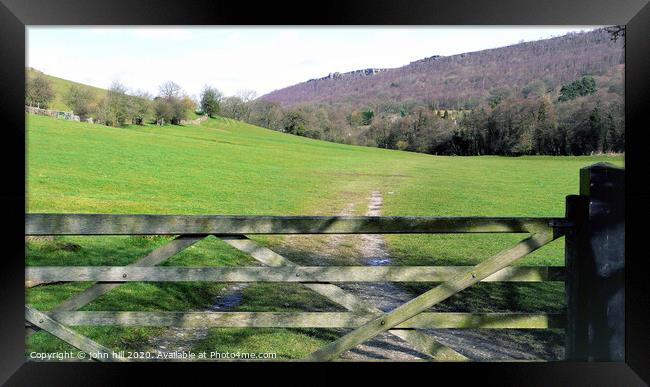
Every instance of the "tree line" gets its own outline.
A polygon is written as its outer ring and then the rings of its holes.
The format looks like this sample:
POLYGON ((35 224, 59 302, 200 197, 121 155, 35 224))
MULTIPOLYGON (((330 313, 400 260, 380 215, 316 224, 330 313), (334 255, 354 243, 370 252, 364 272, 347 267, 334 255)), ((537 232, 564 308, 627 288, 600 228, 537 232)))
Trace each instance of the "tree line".
POLYGON ((356 111, 343 105, 305 104, 284 108, 280 104, 259 99, 251 102, 246 117, 224 114, 257 125, 291 134, 343 143, 442 155, 578 155, 609 152, 624 153, 625 141, 624 112, 622 88, 610 87, 599 90, 593 77, 585 76, 567 83, 555 90, 542 81, 532 81, 520 90, 507 87, 495 88, 485 97, 476 101, 474 108, 465 110, 442 109, 434 100, 426 104, 416 101, 379 104, 356 111))
MULTIPOLYGON (((358 110, 343 104, 330 105, 313 103, 284 107, 277 103, 255 98, 255 92, 248 90, 239 91, 237 95, 225 97, 222 92, 211 86, 205 86, 197 100, 193 99, 177 84, 171 81, 161 84, 156 97, 141 91, 130 92, 121 82, 114 82, 103 97, 99 98, 89 89, 73 84, 63 95, 65 103, 83 118, 93 116, 95 120, 106 125, 119 126, 130 124, 142 125, 148 122, 160 125, 179 124, 193 112, 214 117, 219 115, 290 134, 336 142, 442 155, 580 155, 604 152, 624 152, 625 140, 623 90, 610 82, 609 87, 599 88, 593 76, 584 76, 564 84, 557 90, 541 80, 532 81, 520 89, 503 86, 490 90, 488 95, 472 102, 473 109, 441 109, 445 105, 433 100, 428 102, 409 100, 376 104, 358 110)), ((38 76, 28 83, 25 103, 46 108, 55 95, 46 77, 38 76)))
MULTIPOLYGON (((250 112, 249 102, 256 97, 255 92, 250 90, 239 90, 236 96, 224 97, 223 93, 211 86, 206 85, 197 100, 190 96, 176 82, 168 81, 161 84, 156 97, 142 90, 130 91, 122 82, 114 81, 103 97, 90 88, 74 84, 68 87, 61 97, 65 104, 84 121, 91 117, 96 122, 110 126, 121 127, 129 124, 142 125, 149 123, 161 125, 169 124, 176 125, 189 118, 192 113, 205 114, 211 117, 222 114, 241 120, 248 120, 250 112)), ((46 109, 50 106, 56 95, 51 81, 40 73, 26 82, 25 104, 46 109)))

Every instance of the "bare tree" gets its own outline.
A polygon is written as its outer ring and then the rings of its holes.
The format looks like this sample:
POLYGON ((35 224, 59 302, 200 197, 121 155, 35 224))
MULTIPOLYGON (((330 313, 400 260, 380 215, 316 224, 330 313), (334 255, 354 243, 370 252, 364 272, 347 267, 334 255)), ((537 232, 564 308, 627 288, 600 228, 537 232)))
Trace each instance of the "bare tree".
POLYGON ((126 121, 129 115, 129 98, 126 93, 127 89, 123 84, 118 81, 114 81, 108 91, 106 95, 99 105, 97 114, 100 121, 109 126, 122 126, 126 124, 126 121))
POLYGON ((251 103, 250 122, 251 123, 267 128, 277 130, 283 130, 282 119, 284 114, 281 106, 277 103, 261 100, 256 100, 251 103))
POLYGON ((244 102, 240 97, 234 96, 223 99, 222 105, 221 114, 227 117, 239 120, 248 122, 250 117, 251 108, 251 104, 244 102))
POLYGON ((180 98, 182 93, 182 89, 179 85, 172 81, 168 81, 164 83, 159 87, 160 94, 162 97, 169 98, 180 98))
POLYGON ((611 36, 612 41, 617 41, 619 37, 625 38, 625 34, 626 26, 624 25, 615 25, 613 26, 607 27, 606 30, 611 36))
POLYGON ((251 101, 255 99, 257 97, 257 93, 255 90, 249 89, 240 89, 235 92, 235 96, 239 97, 242 101, 246 103, 251 101))
POLYGON ((171 81, 163 83, 159 88, 160 96, 154 104, 154 111, 157 122, 168 122, 177 125, 183 120, 187 119, 188 111, 195 108, 194 104, 191 99, 184 94, 182 88, 177 84, 171 81))

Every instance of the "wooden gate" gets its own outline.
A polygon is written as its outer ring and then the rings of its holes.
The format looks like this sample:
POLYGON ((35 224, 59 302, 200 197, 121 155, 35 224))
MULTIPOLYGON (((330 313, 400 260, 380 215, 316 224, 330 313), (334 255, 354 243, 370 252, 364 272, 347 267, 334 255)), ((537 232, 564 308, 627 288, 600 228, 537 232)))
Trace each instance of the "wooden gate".
POLYGON ((26 214, 26 235, 176 235, 174 239, 128 266, 91 267, 26 267, 26 286, 58 281, 93 281, 94 285, 44 313, 26 304, 25 316, 28 334, 43 329, 84 352, 105 354, 99 361, 126 361, 111 350, 72 330, 68 326, 93 325, 200 327, 237 327, 354 328, 352 331, 311 354, 306 360, 313 361, 335 360, 343 352, 384 332, 396 335, 435 360, 454 361, 467 360, 465 356, 443 345, 422 330, 426 328, 567 328, 567 357, 571 359, 622 360, 623 341, 617 341, 622 333, 623 308, 621 271, 624 266, 622 210, 623 170, 604 164, 597 164, 581 171, 581 195, 567 196, 567 215, 563 218, 441 217, 237 216, 66 214, 26 214), (519 243, 474 266, 455 267, 423 266, 344 266, 312 267, 300 266, 252 240, 247 236, 265 234, 413 234, 417 233, 517 233, 528 234, 519 243), (83 306, 128 281, 298 282, 345 308, 346 312, 179 312, 77 311, 83 306), (568 315, 513 313, 433 313, 426 310, 479 281, 546 281, 566 280, 568 315), (161 267, 155 266, 209 235, 213 235, 265 265, 261 267, 161 267), (389 312, 384 312, 335 284, 342 282, 435 282, 440 284, 389 312), (567 274, 563 268, 510 266, 523 257, 562 236, 566 236, 567 274), (584 296, 597 290, 599 299, 586 304, 584 296), (594 329, 601 330, 607 337, 593 337, 594 329))

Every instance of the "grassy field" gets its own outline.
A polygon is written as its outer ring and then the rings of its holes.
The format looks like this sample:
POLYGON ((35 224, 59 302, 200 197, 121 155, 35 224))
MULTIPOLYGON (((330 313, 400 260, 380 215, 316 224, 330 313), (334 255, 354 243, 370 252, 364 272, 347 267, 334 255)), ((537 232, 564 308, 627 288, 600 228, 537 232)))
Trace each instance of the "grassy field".
MULTIPOLYGON (((578 172, 581 167, 603 160, 623 166, 623 158, 607 156, 577 157, 446 157, 336 144, 288 135, 223 118, 210 119, 199 126, 154 126, 114 128, 29 115, 27 119, 26 212, 194 214, 319 215, 337 214, 348 205, 354 214, 364 214, 371 191, 380 191, 384 199, 383 215, 477 216, 563 216, 565 196, 578 191, 578 172)), ((164 237, 69 237, 26 242, 26 265, 122 265, 131 262, 168 240, 164 237)), ((387 236, 394 265, 460 265, 478 262, 519 240, 522 235, 490 235, 387 236)), ((223 285, 198 283, 169 284, 129 283, 101 297, 82 310, 198 310, 208 307, 223 285)), ((562 307, 562 286, 551 287, 480 284, 476 289, 454 297, 441 304, 441 310, 547 310, 562 307)), ((331 337, 311 330, 287 330, 212 329, 207 339, 197 345, 197 349, 219 346, 219 350, 274 350, 282 359, 302 356, 331 337)), ((317 295, 298 286, 260 284, 247 287, 239 310, 316 310, 332 306, 317 295)), ((253 260, 212 237, 169 259, 166 265, 254 265, 253 260)), ((112 348, 142 349, 150 336, 163 332, 158 328, 79 328, 83 333, 112 348)), ((35 287, 27 291, 28 302, 43 311, 89 285, 75 283, 35 287)), ((562 265, 563 241, 559 240, 521 261, 529 265, 562 265)), ((68 346, 41 331, 27 339, 27 350, 50 351, 68 346)), ((271 247, 282 245, 282 238, 257 238, 271 247)), ((324 247, 317 238, 305 237, 307 247, 324 247)), ((298 262, 308 252, 300 251, 293 256, 298 262)), ((336 263, 347 264, 344 255, 336 263)))

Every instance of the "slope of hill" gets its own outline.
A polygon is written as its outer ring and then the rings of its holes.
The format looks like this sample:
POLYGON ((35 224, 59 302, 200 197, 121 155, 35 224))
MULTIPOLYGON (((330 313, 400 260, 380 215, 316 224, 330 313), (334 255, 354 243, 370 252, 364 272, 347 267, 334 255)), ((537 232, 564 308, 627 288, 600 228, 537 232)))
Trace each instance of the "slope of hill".
POLYGON ((82 89, 89 90, 94 96, 97 101, 106 95, 107 90, 92 86, 64 79, 52 76, 33 68, 27 68, 26 71, 27 82, 38 75, 42 76, 49 81, 54 92, 54 98, 50 106, 51 109, 55 110, 68 111, 73 110, 65 103, 64 99, 65 93, 74 85, 82 89))
POLYGON ((154 213, 283 215, 300 214, 337 214, 348 202, 364 201, 369 192, 375 190, 386 193, 384 209, 386 215, 410 215, 559 216, 564 212, 564 195, 576 192, 579 167, 601 160, 623 161, 621 157, 447 157, 333 143, 285 134, 225 118, 209 119, 200 125, 168 126, 145 125, 117 128, 27 114, 27 212, 154 213), (503 171, 497 182, 491 178, 497 171, 503 171))
MULTIPOLYGON (((50 82, 54 93, 54 97, 48 109, 63 111, 70 111, 74 110, 65 102, 65 96, 71 86, 76 86, 82 89, 91 91, 93 98, 93 105, 97 105, 107 94, 108 90, 93 86, 61 78, 46 74, 34 68, 26 68, 26 82, 39 75, 43 77, 50 82)), ((195 119, 200 116, 194 111, 188 111, 188 119, 195 119)), ((97 115, 93 112, 88 115, 94 117, 97 115)), ((127 90, 127 94, 131 94, 131 92, 127 90)))
POLYGON ((491 89, 507 87, 520 92, 528 83, 542 79, 548 88, 558 90, 561 85, 585 75, 596 76, 600 87, 620 87, 624 53, 622 40, 612 41, 609 34, 604 29, 581 33, 573 33, 559 37, 451 56, 434 56, 415 61, 405 66, 372 73, 368 76, 346 77, 326 77, 305 82, 268 93, 259 98, 287 106, 304 103, 337 104, 351 105, 353 109, 363 108, 371 104, 379 105, 409 100, 427 103, 436 102, 438 107, 447 108, 472 107, 481 97, 485 97, 491 89))

